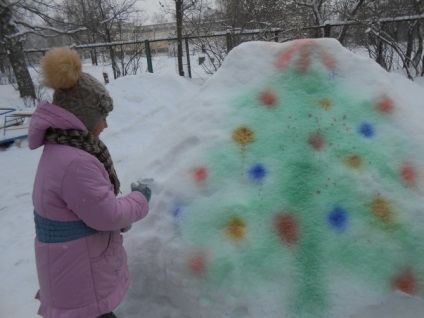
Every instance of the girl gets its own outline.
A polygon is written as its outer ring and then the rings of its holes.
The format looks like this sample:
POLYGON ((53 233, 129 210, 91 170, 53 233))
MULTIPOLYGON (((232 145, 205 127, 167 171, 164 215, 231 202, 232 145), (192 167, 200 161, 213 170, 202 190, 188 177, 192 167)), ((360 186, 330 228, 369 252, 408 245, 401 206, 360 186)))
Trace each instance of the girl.
POLYGON ((56 48, 47 52, 42 61, 42 69, 45 85, 54 89, 53 103, 41 102, 34 113, 29 128, 29 148, 34 149, 44 146, 35 179, 33 191, 34 216, 36 229, 35 250, 39 288, 36 297, 41 303, 38 313, 45 318, 81 318, 116 317, 112 312, 122 300, 129 286, 127 256, 123 246, 121 231, 147 215, 151 189, 137 186, 132 187, 133 192, 123 198, 117 198, 120 186, 108 149, 99 139, 99 135, 107 126, 107 115, 113 108, 113 102, 103 84, 81 70, 81 62, 77 51, 65 48, 56 48))

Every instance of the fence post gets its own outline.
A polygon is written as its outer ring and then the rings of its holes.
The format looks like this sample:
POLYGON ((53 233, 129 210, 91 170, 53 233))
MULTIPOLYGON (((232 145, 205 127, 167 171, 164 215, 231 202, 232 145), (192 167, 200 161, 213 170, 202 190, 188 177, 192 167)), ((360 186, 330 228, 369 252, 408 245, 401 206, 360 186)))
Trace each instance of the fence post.
POLYGON ((144 41, 145 45, 146 57, 147 60, 148 72, 153 73, 152 58, 151 54, 150 45, 148 40, 146 40, 144 41))
POLYGON ((232 48, 232 41, 231 34, 229 30, 228 29, 226 35, 227 49, 227 53, 229 53, 232 48))
POLYGON ((120 46, 120 54, 121 64, 122 72, 122 76, 126 76, 127 75, 126 73, 124 59, 124 49, 122 43, 120 46))
POLYGON ((192 78, 191 70, 190 57, 189 44, 189 40, 187 36, 185 39, 186 54, 187 62, 188 72, 189 78, 192 78))
POLYGON ((331 37, 331 25, 327 23, 327 24, 324 25, 324 37, 331 37))

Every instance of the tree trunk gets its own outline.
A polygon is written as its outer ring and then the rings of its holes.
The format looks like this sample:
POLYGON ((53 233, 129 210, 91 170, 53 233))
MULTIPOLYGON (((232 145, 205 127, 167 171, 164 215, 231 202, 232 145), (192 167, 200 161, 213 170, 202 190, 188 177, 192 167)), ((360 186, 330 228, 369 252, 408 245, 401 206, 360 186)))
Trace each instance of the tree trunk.
POLYGON ((424 76, 424 56, 423 54, 422 61, 422 65, 423 65, 421 74, 419 75, 424 76))
POLYGON ((7 53, 8 58, 13 70, 18 86, 20 97, 26 100, 32 104, 34 104, 36 99, 35 88, 28 70, 26 63, 23 45, 19 38, 12 36, 18 32, 18 31, 15 25, 13 25, 13 19, 9 8, 5 7, 0 15, 0 35, 3 39, 4 49, 7 53))
MULTIPOLYGON (((98 65, 98 61, 97 56, 96 48, 94 48, 90 50, 90 54, 92 62, 92 66, 93 65, 97 66, 98 65)), ((94 43, 96 42, 91 42, 94 43)))
POLYGON ((175 0, 176 8, 176 13, 177 35, 177 51, 178 67, 178 71, 180 76, 184 76, 183 61, 183 55, 182 34, 182 30, 183 10, 182 8, 183 0, 175 0))
MULTIPOLYGON (((351 20, 355 17, 365 0, 358 0, 351 11, 351 12, 348 13, 347 18, 351 20)), ((343 45, 345 44, 345 40, 347 33, 348 27, 350 26, 346 25, 343 25, 340 33, 338 37, 339 42, 343 45)))
MULTIPOLYGON (((110 45, 109 47, 109 51, 111 62, 112 68, 114 75, 114 79, 121 77, 121 72, 119 67, 116 62, 115 52, 114 47, 110 45)), ((110 43, 112 42, 112 37, 109 30, 105 27, 105 31, 106 37, 107 42, 110 43)))
POLYGON ((424 71, 424 67, 423 63, 420 67, 421 60, 422 55, 423 57, 423 37, 421 31, 421 26, 419 22, 418 21, 417 32, 417 37, 418 47, 413 58, 413 63, 416 67, 417 71, 417 75, 418 75, 421 66, 422 71, 423 69, 424 71))
POLYGON ((413 21, 412 23, 408 23, 407 40, 406 50, 405 57, 405 64, 402 66, 405 68, 409 68, 412 59, 412 55, 414 43, 414 30, 416 25, 413 21))
POLYGON ((9 45, 8 52, 8 57, 14 73, 18 86, 19 93, 21 98, 28 99, 34 103, 36 99, 35 88, 33 83, 25 61, 24 49, 22 43, 18 41, 10 40, 6 42, 13 42, 9 45))
POLYGON ((114 48, 113 46, 109 46, 109 50, 112 67, 114 75, 114 79, 121 77, 121 72, 118 65, 117 66, 116 60, 114 48))
POLYGON ((382 40, 378 39, 376 39, 376 62, 385 69, 388 70, 384 55, 384 44, 382 40))

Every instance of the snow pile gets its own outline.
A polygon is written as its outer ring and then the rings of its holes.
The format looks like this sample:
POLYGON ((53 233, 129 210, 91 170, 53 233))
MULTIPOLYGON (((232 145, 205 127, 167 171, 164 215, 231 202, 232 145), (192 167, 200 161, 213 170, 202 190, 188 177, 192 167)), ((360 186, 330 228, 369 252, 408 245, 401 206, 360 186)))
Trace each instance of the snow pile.
POLYGON ((364 317, 377 309, 365 307, 386 302, 389 297, 402 297, 420 302, 424 285, 424 256, 420 239, 424 233, 424 207, 423 122, 423 90, 399 76, 388 74, 370 59, 355 56, 331 39, 297 41, 283 44, 253 42, 240 45, 230 53, 221 69, 192 98, 184 100, 178 110, 149 146, 130 160, 125 178, 127 183, 135 178, 154 177, 151 216, 134 226, 127 240, 133 284, 120 312, 127 316, 167 317, 348 317, 355 314, 364 317))
MULTIPOLYGON (((134 318, 297 317, 373 318, 378 317, 420 317, 424 311, 423 294, 424 267, 421 238, 423 233, 423 142, 424 90, 400 75, 388 74, 372 61, 350 53, 332 39, 279 43, 246 43, 233 50, 218 73, 200 88, 176 75, 145 74, 121 78, 107 85, 116 106, 108 118, 109 128, 101 135, 112 155, 124 192, 128 193, 130 183, 141 178, 154 178, 150 215, 124 234, 129 257, 132 285, 126 298, 116 311, 118 317, 134 318)), ((31 199, 32 185, 41 150, 28 151, 25 140, 20 147, 14 146, 0 153, 2 159, 0 214, 0 248, 3 252, 0 262, 0 317, 34 317, 39 304, 33 298, 38 287, 33 252, 34 230, 31 199)), ((2 85, 0 89, 0 101, 4 107, 18 107, 19 96, 11 87, 2 85)), ((84 66, 90 74, 100 74, 99 68, 84 66)))

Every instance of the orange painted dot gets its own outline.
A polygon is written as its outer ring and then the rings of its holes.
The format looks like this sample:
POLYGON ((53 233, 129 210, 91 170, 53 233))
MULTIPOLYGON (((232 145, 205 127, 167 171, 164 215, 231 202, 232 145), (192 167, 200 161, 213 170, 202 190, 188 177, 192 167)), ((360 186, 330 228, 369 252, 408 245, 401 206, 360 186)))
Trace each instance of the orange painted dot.
POLYGON ((245 237, 246 231, 246 226, 243 220, 237 217, 233 217, 227 225, 225 231, 228 236, 232 239, 236 241, 240 241, 241 240, 245 237))
POLYGON ((205 272, 206 268, 206 261, 204 256, 202 255, 198 255, 190 259, 189 264, 190 269, 195 273, 201 273, 205 272))
POLYGON ((371 209, 374 215, 378 217, 381 220, 386 223, 390 222, 392 220, 393 214, 391 208, 389 204, 382 196, 378 195, 377 194, 372 201, 371 205, 371 209))
POLYGON ((264 90, 266 91, 261 92, 258 98, 262 104, 270 108, 275 106, 277 101, 277 97, 276 96, 273 92, 269 90, 264 90))
POLYGON ((324 98, 319 101, 319 106, 324 109, 327 110, 331 108, 332 104, 331 100, 327 98, 324 98))
POLYGON ((241 127, 233 131, 232 138, 235 142, 240 144, 244 146, 246 144, 254 141, 254 132, 250 129, 244 126, 241 127))
POLYGON ((274 226, 282 241, 289 245, 296 243, 298 239, 298 226, 296 218, 292 214, 282 213, 274 216, 274 226))
POLYGON ((417 279, 411 269, 405 269, 394 277, 392 280, 392 287, 393 289, 397 289, 411 295, 413 295, 417 294, 418 285, 417 280, 417 279))
POLYGON ((392 113, 394 106, 393 100, 387 97, 383 97, 376 105, 377 112, 378 111, 382 113, 392 113))
POLYGON ((318 151, 321 150, 324 144, 324 137, 319 133, 314 133, 309 136, 308 141, 309 145, 314 149, 318 151))
POLYGON ((411 164, 405 163, 401 166, 400 171, 400 173, 402 178, 407 184, 411 185, 415 185, 416 183, 417 176, 416 172, 414 168, 411 164))
POLYGON ((345 162, 348 166, 352 168, 357 169, 361 168, 362 164, 362 160, 360 156, 358 155, 352 155, 345 158, 345 162))
POLYGON ((208 176, 208 173, 207 168, 202 166, 203 167, 198 167, 194 169, 193 174, 195 180, 199 182, 202 182, 206 180, 208 176))

